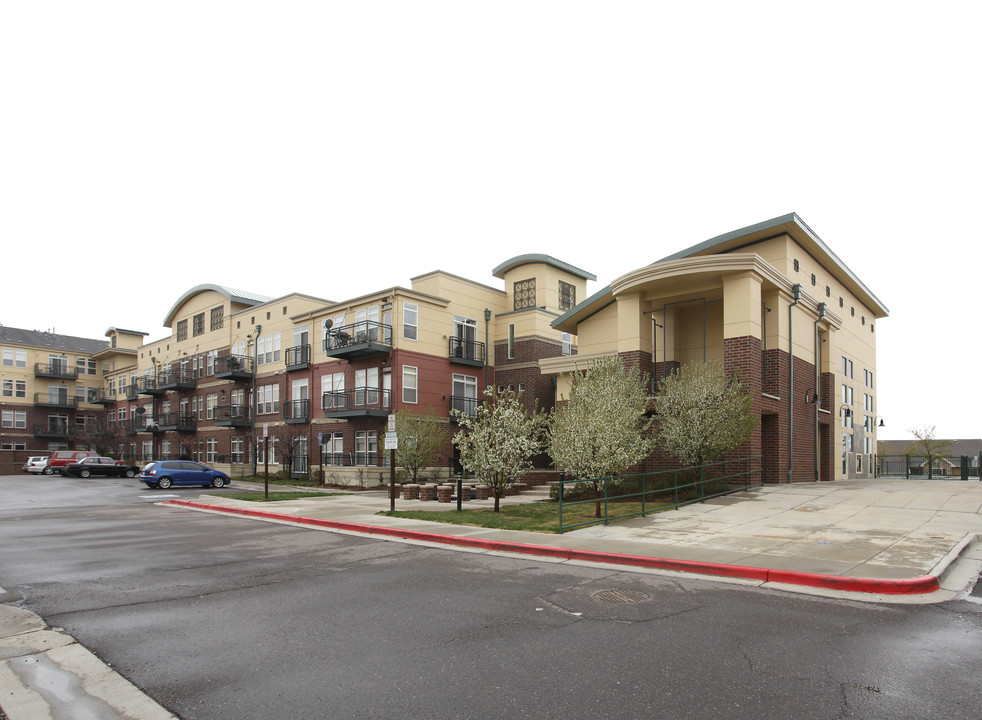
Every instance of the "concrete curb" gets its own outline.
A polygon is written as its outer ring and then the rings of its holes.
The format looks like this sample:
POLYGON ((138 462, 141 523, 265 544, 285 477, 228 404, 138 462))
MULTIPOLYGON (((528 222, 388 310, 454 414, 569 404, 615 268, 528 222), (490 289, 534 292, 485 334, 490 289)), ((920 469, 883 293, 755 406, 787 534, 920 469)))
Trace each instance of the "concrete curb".
POLYGON ((562 560, 572 560, 684 572, 721 577, 746 579, 766 583, 779 583, 847 592, 886 595, 924 595, 940 590, 940 579, 957 557, 975 541, 968 537, 935 568, 936 573, 913 578, 894 579, 862 578, 714 563, 629 555, 448 535, 437 533, 297 516, 262 510, 220 506, 188 500, 165 500, 160 504, 343 531, 492 551, 516 553, 562 560))

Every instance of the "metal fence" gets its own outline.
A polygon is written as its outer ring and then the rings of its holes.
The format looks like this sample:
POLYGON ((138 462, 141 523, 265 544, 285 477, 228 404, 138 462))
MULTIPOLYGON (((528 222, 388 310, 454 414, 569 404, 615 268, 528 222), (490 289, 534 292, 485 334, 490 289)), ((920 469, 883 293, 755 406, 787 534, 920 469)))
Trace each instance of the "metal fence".
POLYGON ((762 484, 762 457, 757 456, 679 469, 587 480, 566 480, 561 477, 558 486, 559 533, 581 527, 641 516, 742 491, 762 484), (564 510, 583 505, 595 507, 598 502, 601 507, 601 516, 572 524, 564 522, 564 510), (594 493, 594 482, 600 483, 600 493, 594 493))
POLYGON ((944 478, 955 478, 965 480, 972 478, 980 479, 980 466, 982 466, 982 455, 976 456, 912 455, 878 455, 876 459, 876 476, 887 478, 925 478, 929 479, 944 478))

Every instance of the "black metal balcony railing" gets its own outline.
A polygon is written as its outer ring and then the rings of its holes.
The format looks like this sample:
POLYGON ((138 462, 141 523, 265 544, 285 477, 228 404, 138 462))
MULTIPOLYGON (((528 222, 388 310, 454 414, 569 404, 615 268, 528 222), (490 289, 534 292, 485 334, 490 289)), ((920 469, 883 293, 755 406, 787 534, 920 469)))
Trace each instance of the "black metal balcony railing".
POLYGON ((311 346, 307 344, 287 348, 285 352, 285 363, 287 371, 306 369, 309 365, 311 361, 311 346))
POLYGON ((449 356, 451 361, 454 362, 478 366, 483 366, 485 361, 486 345, 482 342, 455 337, 449 339, 449 356))
POLYGON ((165 391, 159 387, 157 377, 153 376, 143 376, 137 378, 135 383, 137 393, 147 395, 162 395, 165 391))
POLYGON ((91 388, 87 391, 86 402, 92 404, 110 404, 114 403, 116 399, 114 394, 111 395, 106 388, 91 388))
POLYGON ((367 415, 383 413, 387 413, 391 407, 390 390, 366 387, 361 387, 340 391, 331 391, 323 393, 322 400, 322 408, 326 414, 333 416, 353 415, 367 415))
POLYGON ((323 342, 323 349, 330 356, 356 358, 389 353, 392 343, 392 327, 375 321, 362 321, 356 323, 333 327, 328 333, 323 342))
POLYGON ((132 383, 124 386, 124 392, 127 399, 131 400, 135 400, 138 394, 138 388, 136 383, 132 383))
POLYGON ((250 426, 252 421, 252 414, 250 406, 242 404, 233 404, 229 405, 220 405, 215 408, 214 417, 215 424, 219 426, 246 427, 250 426))
POLYGON ((457 411, 461 414, 467 417, 475 417, 477 409, 480 402, 479 398, 474 398, 463 396, 451 396, 450 403, 450 422, 458 422, 458 415, 452 411, 457 411))
POLYGON ((300 400, 288 401, 283 404, 283 416, 286 423, 301 423, 309 421, 310 417, 310 403, 309 399, 302 399, 300 400))
POLYGON ((64 363, 56 363, 52 364, 42 363, 35 363, 35 377, 41 377, 73 380, 77 379, 78 372, 76 368, 72 368, 64 363))
POLYGON ((255 364, 253 358, 245 355, 220 355, 215 360, 215 368, 214 370, 216 379, 251 379, 254 373, 255 364))
POLYGON ((322 455, 322 464, 334 466, 355 466, 360 465, 383 466, 384 462, 377 452, 373 453, 363 452, 349 452, 345 453, 326 453, 322 455))
POLYGON ((159 414, 155 422, 156 427, 152 429, 162 432, 170 431, 189 432, 194 432, 196 428, 196 419, 193 415, 169 412, 159 414))
POLYGON ((36 393, 34 401, 35 406, 52 407, 68 409, 72 409, 76 408, 77 404, 76 398, 68 396, 67 392, 50 392, 46 393, 36 393))
POLYGON ((161 372, 158 377, 158 387, 163 390, 177 390, 194 389, 196 385, 196 381, 189 370, 172 370, 161 372))
POLYGON ((40 424, 34 424, 33 433, 35 437, 48 438, 66 438, 73 434, 71 426, 67 423, 63 422, 49 422, 47 426, 40 424))

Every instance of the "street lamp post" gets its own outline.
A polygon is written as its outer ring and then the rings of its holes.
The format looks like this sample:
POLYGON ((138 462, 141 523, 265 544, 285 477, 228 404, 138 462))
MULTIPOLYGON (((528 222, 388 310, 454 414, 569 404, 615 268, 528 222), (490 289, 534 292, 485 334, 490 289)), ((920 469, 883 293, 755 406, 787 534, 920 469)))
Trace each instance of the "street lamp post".
POLYGON ((486 308, 484 311, 485 325, 485 356, 484 360, 485 368, 485 391, 489 384, 489 357, 490 353, 489 334, 489 322, 492 315, 492 311, 486 308))
POLYGON ((262 328, 260 324, 255 325, 255 335, 252 339, 253 345, 252 389, 251 412, 251 445, 253 449, 252 475, 254 479, 257 472, 258 448, 258 442, 256 434, 256 424, 257 406, 256 385, 258 365, 258 341, 262 328))

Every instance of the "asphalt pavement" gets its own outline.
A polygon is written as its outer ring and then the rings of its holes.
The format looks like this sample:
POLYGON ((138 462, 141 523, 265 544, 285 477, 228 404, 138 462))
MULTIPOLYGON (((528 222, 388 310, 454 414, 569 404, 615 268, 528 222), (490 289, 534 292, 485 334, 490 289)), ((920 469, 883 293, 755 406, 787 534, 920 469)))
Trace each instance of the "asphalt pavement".
MULTIPOLYGON (((969 597, 982 569, 982 485, 979 481, 878 479, 766 486, 645 517, 581 529, 561 535, 501 530, 380 516, 391 504, 384 490, 261 504, 208 494, 195 499, 161 498, 165 504, 335 532, 355 533, 401 542, 427 543, 468 552, 515 553, 553 562, 596 563, 635 568, 640 572, 692 573, 761 587, 877 602, 932 603, 969 597)), ((0 705, 10 720, 33 720, 56 717, 155 720, 173 717, 62 631, 47 627, 37 615, 11 605, 0 605, 0 705)), ((454 513, 457 504, 398 499, 396 508, 454 513)), ((493 501, 471 501, 467 508, 490 507, 493 501)), ((237 486, 259 490, 263 486, 236 481, 237 486)), ((503 498, 504 503, 529 501, 521 496, 503 498)), ((0 589, 0 602, 16 600, 0 589)))

